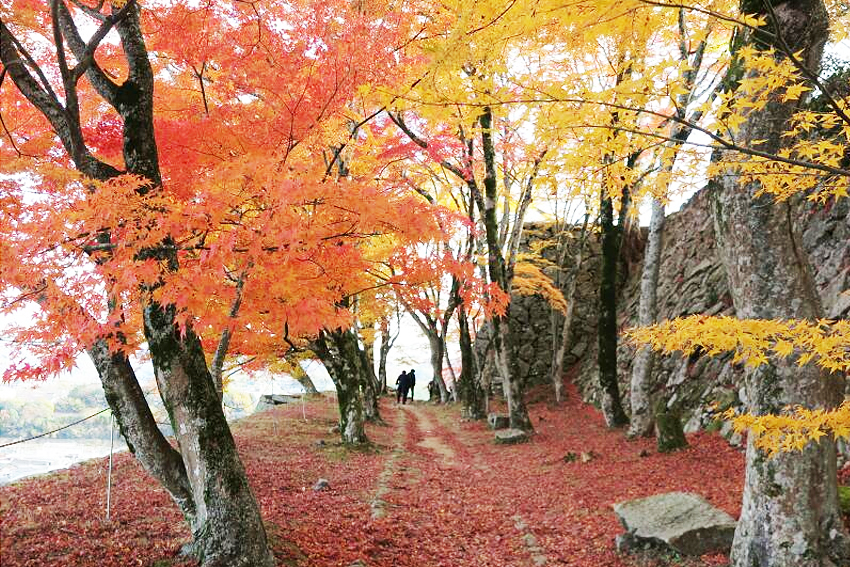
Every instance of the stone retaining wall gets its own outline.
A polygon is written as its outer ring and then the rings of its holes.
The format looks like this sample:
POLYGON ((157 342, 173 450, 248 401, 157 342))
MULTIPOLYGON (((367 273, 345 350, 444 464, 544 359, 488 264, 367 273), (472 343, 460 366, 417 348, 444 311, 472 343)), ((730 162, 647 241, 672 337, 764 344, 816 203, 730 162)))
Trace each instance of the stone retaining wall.
MULTIPOLYGON (((705 189, 696 193, 686 205, 667 219, 658 290, 659 314, 662 319, 701 313, 713 315, 735 315, 724 269, 716 253, 713 224, 710 208, 710 191, 705 189)), ((826 207, 799 202, 792 207, 823 303, 826 317, 843 318, 850 314, 850 293, 841 293, 850 288, 850 200, 845 199, 826 207)), ((654 373, 654 395, 682 411, 687 431, 693 431, 711 421, 704 408, 715 401, 723 407, 741 404, 743 393, 741 386, 742 370, 731 364, 731 356, 715 357, 673 355, 661 357, 654 373)), ((564 367, 576 373, 576 382, 583 397, 592 403, 598 403, 596 352, 596 323, 600 249, 597 235, 591 235, 576 291, 576 310, 571 341, 564 367)), ((510 311, 518 369, 529 385, 548 383, 554 342, 551 330, 552 311, 543 299, 532 297, 514 297, 510 311)), ((621 329, 636 325, 645 231, 631 230, 624 241, 620 272, 622 276, 619 301, 619 325, 621 329)), ((524 233, 524 248, 551 262, 556 262, 553 232, 549 226, 529 222, 524 233)), ((628 387, 633 349, 621 343, 618 354, 622 395, 628 408, 628 387)), ((551 266, 544 270, 554 279, 558 269, 551 266)), ((486 328, 478 337, 486 339, 486 328)), ((480 349, 485 341, 479 340, 476 348, 480 349)), ((561 266, 562 274, 571 267, 561 266)))

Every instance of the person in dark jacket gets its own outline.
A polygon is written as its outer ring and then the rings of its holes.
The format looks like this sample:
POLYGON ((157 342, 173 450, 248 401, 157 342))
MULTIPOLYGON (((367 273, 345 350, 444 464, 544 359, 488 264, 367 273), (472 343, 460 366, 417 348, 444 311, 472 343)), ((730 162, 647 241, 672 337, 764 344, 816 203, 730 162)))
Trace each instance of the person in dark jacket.
POLYGON ((415 370, 411 369, 407 376, 409 389, 409 393, 411 401, 413 401, 415 382, 415 370))
POLYGON ((402 398, 406 403, 408 384, 408 376, 406 371, 403 371, 399 376, 396 381, 397 391, 397 403, 402 403, 402 398))

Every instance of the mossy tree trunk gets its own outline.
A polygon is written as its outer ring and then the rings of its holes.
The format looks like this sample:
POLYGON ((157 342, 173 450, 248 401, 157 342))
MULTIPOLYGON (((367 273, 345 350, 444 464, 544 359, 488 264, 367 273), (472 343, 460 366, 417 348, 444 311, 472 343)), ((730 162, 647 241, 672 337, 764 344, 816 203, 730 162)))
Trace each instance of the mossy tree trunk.
MULTIPOLYGON (((826 437, 800 451, 791 451, 769 458, 749 438, 747 446, 746 471, 742 508, 731 553, 733 567, 815 567, 850 564, 848 541, 838 508, 835 443, 826 437)), ((761 184, 741 180, 732 169, 712 179, 714 223, 719 252, 724 263, 737 316, 743 319, 817 319, 822 317, 822 309, 798 235, 794 229, 789 202, 776 203, 770 195, 757 195, 761 184)), ((745 380, 749 412, 757 415, 781 412, 785 407, 798 404, 808 408, 834 408, 842 399, 843 379, 827 375, 812 364, 798 367, 793 359, 782 359, 748 371, 745 380)), ((765 16, 768 33, 739 30, 743 43, 760 50, 768 47, 772 38, 780 37, 807 67, 817 72, 828 31, 827 13, 821 0, 792 0, 771 8, 756 0, 741 6, 745 13, 765 16)), ((784 144, 783 134, 799 101, 781 102, 777 95, 763 108, 750 110, 736 137, 736 143, 770 153, 780 152, 784 144)), ((740 157, 717 151, 713 161, 736 160, 740 157)), ((774 56, 784 57, 780 49, 774 56)))
POLYGON ((668 409, 664 401, 660 400, 658 401, 654 414, 655 427, 657 431, 657 447, 659 452, 666 453, 687 447, 688 444, 684 434, 682 422, 679 412, 673 409, 668 409))
POLYGON ((618 381, 617 347, 618 343, 617 310, 617 278, 622 227, 614 224, 614 209, 612 196, 603 193, 600 204, 600 220, 602 236, 602 262, 599 288, 598 337, 598 346, 597 357, 600 387, 602 394, 602 410, 608 427, 623 427, 629 423, 622 405, 618 381))
POLYGON ((190 327, 181 332, 175 321, 175 308, 149 304, 144 307, 144 325, 158 387, 173 427, 195 503, 196 514, 193 522, 194 550, 202 565, 270 566, 275 563, 269 550, 266 532, 228 425, 212 378, 208 370, 200 341, 190 327))
POLYGON ((364 403, 362 394, 364 370, 357 337, 351 329, 337 329, 333 330, 323 330, 311 344, 311 349, 320 357, 336 387, 338 400, 340 433, 342 442, 348 445, 358 445, 368 443, 364 425, 365 420, 364 403))
MULTIPOLYGON (((497 193, 496 154, 492 136, 493 113, 491 107, 484 107, 479 119, 485 168, 484 187, 484 195, 475 187, 471 186, 483 219, 488 256, 487 266, 490 281, 496 284, 506 294, 510 295, 510 280, 504 256, 501 250, 499 228, 496 212, 497 193)), ((511 428, 519 429, 527 432, 533 432, 533 427, 525 405, 523 384, 513 372, 511 340, 506 309, 506 315, 495 315, 492 320, 495 362, 503 381, 511 428)))
MULTIPOLYGON (((647 326, 655 323, 657 315, 657 290, 663 240, 663 232, 665 221, 664 205, 658 199, 653 198, 648 238, 645 250, 643 267, 641 276, 638 325, 647 326)), ((628 435, 632 437, 651 435, 653 428, 653 418, 651 410, 650 382, 655 356, 654 351, 645 346, 638 348, 633 362, 630 389, 631 420, 628 435)), ((659 447, 661 441, 659 436, 659 447)))
POLYGON ((461 370, 456 389, 463 412, 471 419, 482 419, 486 416, 485 399, 485 394, 478 379, 477 361, 473 349, 473 342, 471 336, 465 308, 461 302, 457 311, 459 330, 459 339, 461 355, 461 370))
POLYGON ((364 411, 366 420, 372 422, 383 423, 380 413, 379 403, 380 393, 380 385, 374 369, 374 352, 367 343, 362 349, 358 345, 357 352, 361 360, 361 385, 364 401, 364 411))

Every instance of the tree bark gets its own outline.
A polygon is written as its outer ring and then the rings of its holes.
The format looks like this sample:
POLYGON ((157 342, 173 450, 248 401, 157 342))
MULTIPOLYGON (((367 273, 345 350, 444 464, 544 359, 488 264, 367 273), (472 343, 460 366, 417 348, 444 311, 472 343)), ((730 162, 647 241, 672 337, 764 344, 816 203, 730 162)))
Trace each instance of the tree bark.
POLYGON ((462 411, 471 419, 481 419, 486 416, 485 399, 485 394, 478 379, 477 363, 465 307, 460 303, 457 313, 460 336, 459 340, 461 355, 461 371, 456 390, 458 396, 461 403, 462 411))
POLYGON ((380 393, 378 380, 374 370, 374 352, 368 347, 371 345, 365 345, 366 348, 360 348, 359 343, 357 345, 357 353, 361 360, 361 387, 364 399, 364 411, 367 421, 379 423, 384 423, 380 415, 379 402, 380 393))
POLYGON ((435 333, 428 332, 427 337, 429 342, 431 353, 430 359, 432 370, 433 379, 439 388, 440 396, 440 402, 444 404, 448 402, 449 397, 447 388, 444 380, 442 374, 445 346, 443 339, 435 333))
POLYGON ((308 374, 303 369, 300 365, 299 361, 296 360, 292 366, 291 376, 304 388, 306 395, 318 395, 319 393, 312 380, 308 374))
POLYGON ((238 454, 211 376, 207 368, 200 341, 189 326, 182 332, 175 323, 175 308, 149 303, 144 308, 144 328, 151 354, 157 383, 176 436, 197 510, 194 528, 194 551, 202 565, 267 566, 274 566, 259 509, 238 454))
MULTIPOLYGON (((480 124, 485 165, 484 187, 485 193, 482 200, 476 186, 476 191, 485 228, 485 234, 488 252, 488 269, 491 282, 496 283, 504 293, 509 294, 510 288, 505 260, 499 242, 499 228, 496 215, 497 183, 495 166, 496 156, 492 136, 492 111, 490 107, 485 107, 479 119, 480 124)), ((511 428, 534 432, 524 401, 524 391, 523 386, 514 374, 510 358, 512 353, 507 314, 495 315, 492 319, 495 359, 496 364, 504 382, 511 428)))
MULTIPOLYGON (((657 292, 665 219, 664 204, 659 200, 653 197, 649 232, 645 252, 640 291, 638 323, 641 327, 654 324, 657 317, 657 292)), ((653 429, 652 409, 650 395, 650 381, 655 355, 651 348, 644 346, 637 350, 633 363, 630 387, 631 419, 628 434, 631 437, 652 435, 653 429)))
POLYGON ((622 427, 628 424, 628 418, 623 409, 620 396, 617 372, 617 343, 618 339, 617 316, 617 270, 619 259, 621 226, 614 225, 613 199, 609 196, 603 193, 601 200, 600 222, 602 231, 602 262, 599 292, 598 335, 598 365, 599 379, 602 395, 602 410, 608 427, 622 427))
POLYGON ((358 445, 368 443, 364 425, 365 419, 361 383, 363 374, 362 359, 358 352, 357 338, 352 330, 336 329, 332 331, 324 330, 311 344, 311 349, 320 357, 336 387, 340 418, 340 433, 343 444, 358 445))
MULTIPOLYGON (((734 567, 816 567, 848 564, 847 540, 837 504, 835 442, 825 438, 799 452, 783 453, 771 459, 753 445, 752 436, 747 444, 746 471, 742 509, 730 555, 734 567)), ((755 196, 760 187, 758 183, 745 183, 730 171, 713 179, 713 212, 718 248, 727 272, 736 313, 739 318, 781 319, 802 318, 816 321, 823 313, 798 236, 794 231, 789 203, 777 203, 769 196, 755 196)), ((780 413, 786 406, 799 404, 809 408, 833 408, 842 400, 843 380, 827 375, 812 364, 798 367, 793 360, 783 359, 747 372, 745 383, 749 411, 755 414, 780 413)), ((768 16, 769 31, 783 39, 809 68, 817 71, 827 33, 827 15, 821 0, 791 0, 773 10, 758 2, 749 2, 741 10, 768 16)), ((784 144, 781 137, 797 102, 779 102, 777 95, 764 109, 752 110, 739 131, 738 142, 747 145, 762 139, 759 149, 776 153, 784 144)), ((764 48, 765 35, 755 31, 746 40, 757 48, 764 48)), ((713 160, 724 160, 723 152, 717 151, 713 160)))
POLYGON ((130 451, 138 460, 144 469, 163 485, 180 509, 190 526, 196 526, 196 509, 185 466, 179 452, 174 449, 160 431, 127 357, 122 353, 111 353, 106 340, 98 340, 87 352, 98 372, 106 398, 130 451))

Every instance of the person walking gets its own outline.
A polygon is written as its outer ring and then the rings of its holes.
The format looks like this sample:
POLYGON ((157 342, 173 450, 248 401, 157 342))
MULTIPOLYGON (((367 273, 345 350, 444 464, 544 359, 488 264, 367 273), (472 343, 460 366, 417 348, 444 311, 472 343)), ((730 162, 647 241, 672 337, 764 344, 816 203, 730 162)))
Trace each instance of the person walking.
POLYGON ((402 398, 406 402, 408 383, 408 376, 406 371, 402 371, 402 372, 397 379, 396 383, 397 389, 397 403, 402 403, 402 398))
POLYGON ((409 391, 411 402, 413 401, 415 382, 415 370, 411 369, 407 376, 408 381, 409 391))

